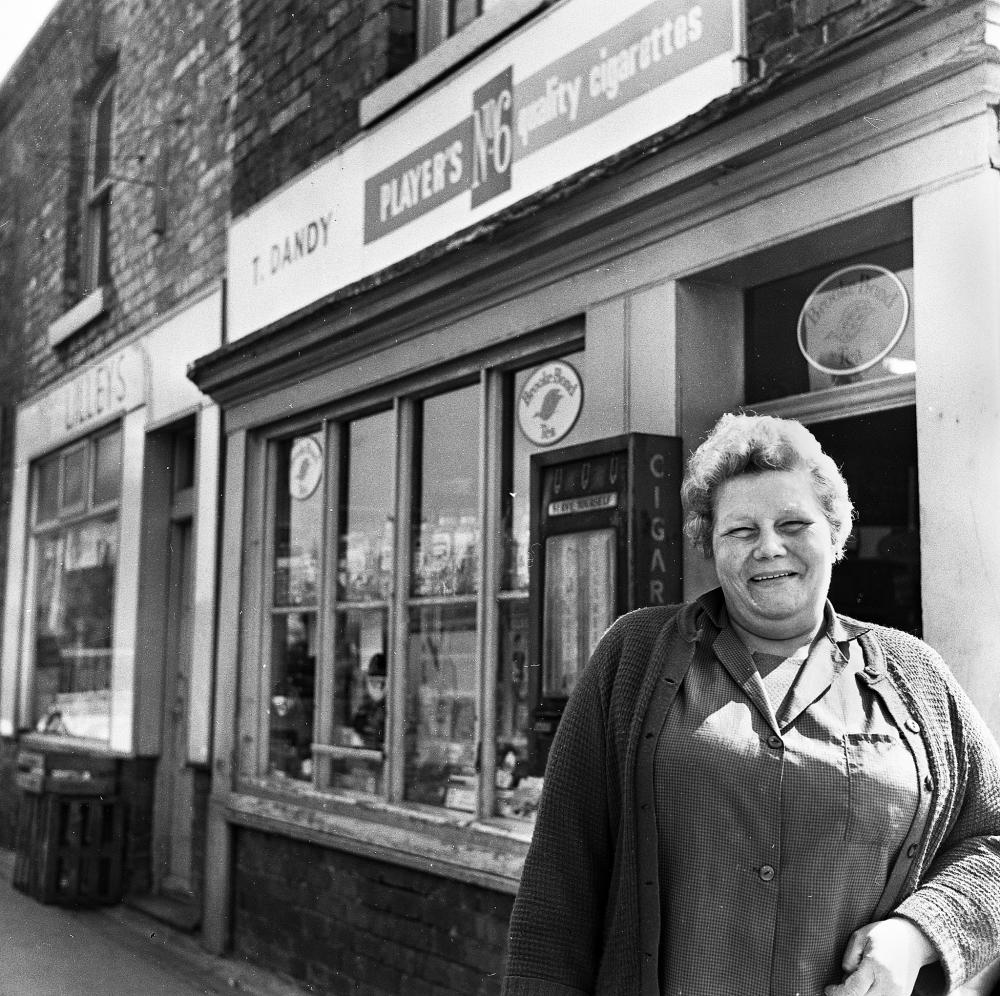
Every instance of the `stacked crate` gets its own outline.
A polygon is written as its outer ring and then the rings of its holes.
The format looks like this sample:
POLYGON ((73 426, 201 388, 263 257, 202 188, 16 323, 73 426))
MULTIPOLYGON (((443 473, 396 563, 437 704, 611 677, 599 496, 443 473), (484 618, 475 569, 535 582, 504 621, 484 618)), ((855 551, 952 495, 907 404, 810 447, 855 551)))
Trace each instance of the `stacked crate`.
POLYGON ((116 759, 91 755, 23 750, 18 755, 17 782, 22 791, 19 815, 13 885, 44 903, 77 906, 114 904, 121 900, 124 841, 124 806, 117 794, 116 759))

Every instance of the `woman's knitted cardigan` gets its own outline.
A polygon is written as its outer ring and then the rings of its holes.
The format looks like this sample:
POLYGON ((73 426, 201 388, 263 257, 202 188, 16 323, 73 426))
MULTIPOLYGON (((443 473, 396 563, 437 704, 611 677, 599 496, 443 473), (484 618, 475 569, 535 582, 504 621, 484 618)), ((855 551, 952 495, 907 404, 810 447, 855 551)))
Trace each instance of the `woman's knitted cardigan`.
MULTIPOLYGON (((639 937, 658 934, 659 909, 641 908, 639 882, 657 876, 656 868, 640 867, 634 783, 638 748, 647 714, 663 697, 664 674, 684 674, 694 654, 705 612, 697 602, 685 606, 636 610, 618 620, 601 641, 566 708, 549 756, 542 799, 511 922, 504 996, 659 996, 655 958, 643 957, 639 937)), ((859 638, 867 669, 893 685, 920 728, 935 785, 924 837, 893 911, 919 924, 941 952, 940 968, 922 972, 918 992, 944 994, 976 974, 1000 953, 1000 751, 983 722, 936 652, 915 637, 888 628, 873 627, 859 638)))

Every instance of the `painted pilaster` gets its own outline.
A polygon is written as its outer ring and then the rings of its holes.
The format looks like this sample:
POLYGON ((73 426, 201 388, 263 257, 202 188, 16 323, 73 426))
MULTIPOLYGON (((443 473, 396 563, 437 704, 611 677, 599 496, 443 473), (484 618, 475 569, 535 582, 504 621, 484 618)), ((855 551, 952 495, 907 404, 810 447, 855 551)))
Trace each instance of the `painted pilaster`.
POLYGON ((226 567, 221 576, 217 633, 212 780, 208 817, 202 943, 210 951, 221 954, 228 948, 231 922, 232 868, 233 843, 231 827, 226 817, 226 803, 234 785, 239 675, 239 654, 241 621, 243 520, 245 504, 247 436, 244 431, 228 436, 224 485, 226 498, 222 524, 221 561, 226 567))
POLYGON ((985 169, 965 179, 917 197, 913 202, 917 420, 919 467, 923 636, 943 655, 996 734, 1000 734, 1000 686, 997 648, 1000 644, 1000 530, 997 525, 1000 502, 1000 272, 1000 174, 985 169))

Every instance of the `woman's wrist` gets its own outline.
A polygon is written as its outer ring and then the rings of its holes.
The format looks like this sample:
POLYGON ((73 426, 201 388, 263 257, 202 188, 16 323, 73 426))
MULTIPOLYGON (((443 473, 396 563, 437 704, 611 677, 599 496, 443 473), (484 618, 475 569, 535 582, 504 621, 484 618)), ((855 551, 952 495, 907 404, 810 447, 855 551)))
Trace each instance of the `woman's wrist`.
POLYGON ((923 929, 913 921, 903 916, 893 916, 888 919, 901 926, 897 929, 903 930, 908 938, 915 955, 919 960, 921 965, 927 965, 939 960, 940 955, 935 945, 923 929))

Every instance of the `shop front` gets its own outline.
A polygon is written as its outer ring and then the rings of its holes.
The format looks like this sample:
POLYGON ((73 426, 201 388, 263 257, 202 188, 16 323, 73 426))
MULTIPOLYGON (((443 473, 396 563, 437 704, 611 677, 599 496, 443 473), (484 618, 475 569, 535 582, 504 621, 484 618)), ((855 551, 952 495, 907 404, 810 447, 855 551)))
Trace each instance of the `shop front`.
POLYGON ((101 792, 120 800, 124 887, 133 894, 162 893, 194 906, 201 873, 191 858, 205 832, 196 819, 197 797, 206 795, 212 658, 219 440, 219 412, 185 377, 187 362, 221 339, 221 295, 218 289, 174 314, 147 333, 113 348, 18 407, 3 655, 0 731, 19 742, 21 769, 37 768, 41 779, 74 770, 85 783, 94 772, 111 779, 101 792))
MULTIPOLYGON (((841 611, 922 634, 942 652, 996 730, 1000 725, 990 672, 994 625, 955 625, 990 595, 998 541, 988 526, 997 497, 1000 302, 988 292, 1000 253, 1000 182, 989 160, 997 86, 984 45, 956 62, 952 43, 980 29, 971 4, 902 21, 777 89, 710 90, 671 132, 628 139, 628 155, 608 150, 597 167, 579 134, 553 139, 566 170, 492 215, 466 214, 461 238, 449 238, 458 202, 442 200, 406 222, 385 168, 360 169, 356 209, 393 230, 357 229, 372 250, 314 284, 307 255, 281 262, 289 218, 325 217, 324 165, 234 222, 229 251, 232 344, 196 362, 191 376, 223 409, 227 452, 220 608, 206 938, 319 983, 377 972, 385 992, 434 970, 457 992, 473 991, 500 966, 509 911, 545 777, 540 745, 602 628, 623 608, 698 594, 714 583, 711 566, 678 543, 677 472, 652 477, 691 450, 722 412, 743 408, 803 419, 844 469, 860 513, 832 592, 841 611), (640 439, 664 444, 641 488, 616 489, 614 477, 640 439), (641 571, 617 554, 619 541, 647 556, 641 571), (642 500, 648 503, 634 535, 625 524, 642 500), (630 603, 622 575, 644 579, 630 603)), ((351 166, 335 158, 336 197, 347 197, 351 166)))

